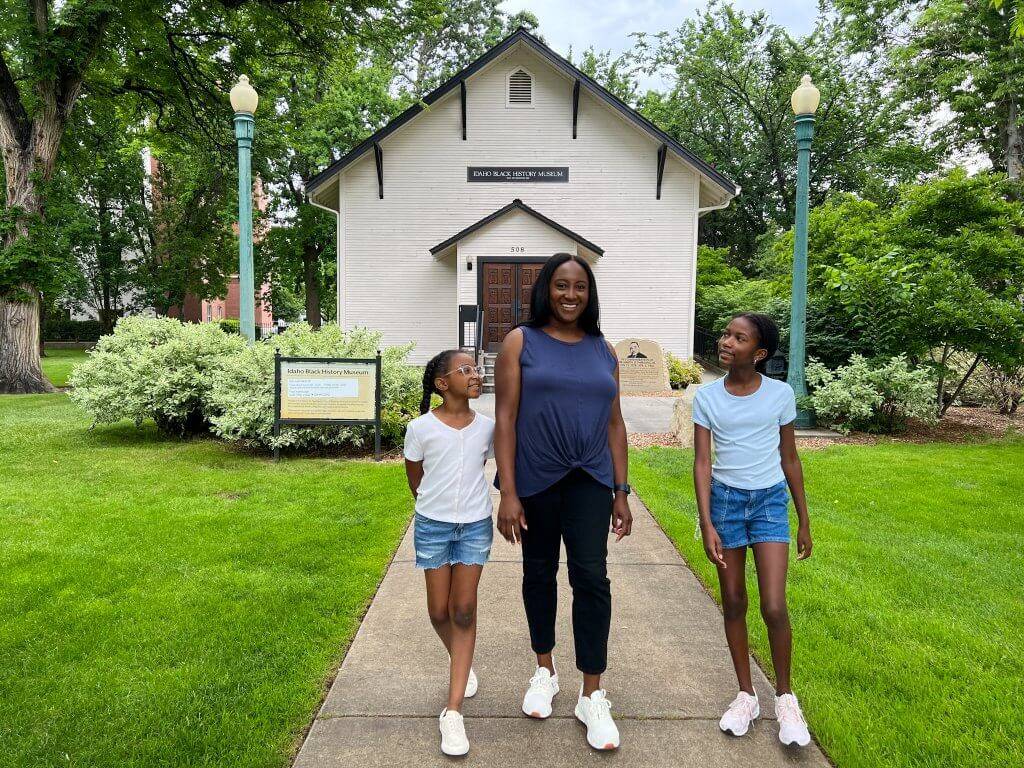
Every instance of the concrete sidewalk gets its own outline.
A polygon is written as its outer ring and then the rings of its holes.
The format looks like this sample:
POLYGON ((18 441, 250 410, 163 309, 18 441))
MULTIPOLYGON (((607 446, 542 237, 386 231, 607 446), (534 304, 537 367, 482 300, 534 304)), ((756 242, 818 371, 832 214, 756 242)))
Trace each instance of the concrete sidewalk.
MULTIPOLYGON (((830 765, 815 744, 800 751, 778 743, 771 686, 755 666, 756 685, 762 705, 762 717, 745 737, 737 739, 721 733, 716 722, 737 691, 718 609, 640 501, 631 499, 634 520, 633 535, 617 545, 609 539, 609 574, 614 595, 608 672, 603 680, 622 736, 622 747, 615 753, 596 753, 586 744, 584 728, 572 716, 582 675, 575 669, 571 630, 571 594, 563 564, 559 574, 558 646, 554 652, 562 688, 548 721, 531 720, 520 713, 521 698, 535 667, 520 592, 520 553, 496 534, 491 562, 485 567, 480 588, 478 640, 474 664, 480 682, 478 695, 463 707, 472 751, 454 762, 465 765, 556 768, 596 764, 600 760, 623 766, 733 766, 830 765)), ((407 766, 449 766, 453 761, 440 753, 437 717, 446 702, 447 656, 428 622, 422 572, 415 570, 411 527, 388 571, 295 762, 296 768, 407 766)))

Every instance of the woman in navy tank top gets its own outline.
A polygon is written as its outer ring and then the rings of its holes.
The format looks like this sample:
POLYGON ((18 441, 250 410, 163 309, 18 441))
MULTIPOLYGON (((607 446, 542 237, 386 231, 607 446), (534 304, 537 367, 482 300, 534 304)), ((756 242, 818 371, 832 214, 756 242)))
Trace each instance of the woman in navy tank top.
POLYGON ((507 541, 524 545, 522 591, 537 668, 523 700, 523 713, 536 718, 548 718, 560 684, 553 660, 557 598, 557 574, 561 541, 565 543, 569 578, 573 593, 572 618, 576 663, 584 678, 574 714, 587 726, 587 742, 596 749, 615 749, 620 740, 600 678, 605 670, 611 611, 610 584, 607 575, 607 540, 610 526, 619 541, 630 533, 632 519, 627 502, 627 440, 619 403, 617 356, 600 331, 598 295, 593 273, 585 259, 560 252, 547 261, 532 288, 530 320, 507 334, 496 365, 496 408, 495 453, 498 471, 495 483, 501 492, 497 526, 507 541))

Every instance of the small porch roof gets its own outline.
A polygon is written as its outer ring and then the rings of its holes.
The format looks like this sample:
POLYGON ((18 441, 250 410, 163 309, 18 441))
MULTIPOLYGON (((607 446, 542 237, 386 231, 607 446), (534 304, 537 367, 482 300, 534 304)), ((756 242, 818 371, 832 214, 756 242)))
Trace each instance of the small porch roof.
POLYGON ((514 210, 522 211, 555 230, 568 237, 581 246, 599 256, 603 255, 604 249, 573 231, 549 218, 527 205, 520 199, 516 197, 512 202, 475 222, 430 249, 431 254, 438 258, 445 256, 458 242, 468 235, 482 228, 514 210))

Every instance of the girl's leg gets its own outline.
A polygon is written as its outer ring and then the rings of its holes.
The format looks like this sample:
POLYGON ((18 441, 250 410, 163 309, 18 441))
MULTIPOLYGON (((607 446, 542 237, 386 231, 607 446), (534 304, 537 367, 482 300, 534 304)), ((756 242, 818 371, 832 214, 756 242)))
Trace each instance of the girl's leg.
POLYGON ((477 613, 477 593, 483 565, 457 564, 451 567, 451 585, 448 606, 450 640, 449 649, 451 657, 450 683, 447 710, 461 712, 465 692, 473 657, 476 635, 477 613))
POLYGON ((428 612, 432 626, 442 641, 447 651, 451 654, 451 633, 449 607, 452 573, 452 567, 447 564, 438 568, 425 570, 428 612))
POLYGON ((764 542, 754 544, 753 548, 759 588, 761 613, 766 625, 775 675, 777 695, 791 693, 790 680, 792 638, 785 593, 788 564, 789 544, 780 542, 764 542))
POLYGON ((720 584, 725 632, 740 690, 755 695, 751 677, 746 616, 748 601, 745 580, 745 566, 746 546, 722 550, 727 568, 717 568, 720 584))

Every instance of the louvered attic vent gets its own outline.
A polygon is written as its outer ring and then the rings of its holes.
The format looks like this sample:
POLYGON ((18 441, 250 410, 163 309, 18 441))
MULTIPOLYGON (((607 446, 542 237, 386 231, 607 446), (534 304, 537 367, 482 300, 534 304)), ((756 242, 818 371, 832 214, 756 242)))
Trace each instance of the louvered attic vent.
POLYGON ((520 69, 512 73, 508 79, 508 106, 532 106, 532 76, 524 70, 520 69))

